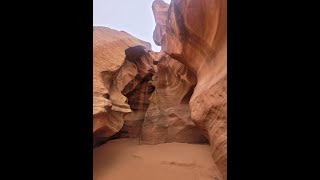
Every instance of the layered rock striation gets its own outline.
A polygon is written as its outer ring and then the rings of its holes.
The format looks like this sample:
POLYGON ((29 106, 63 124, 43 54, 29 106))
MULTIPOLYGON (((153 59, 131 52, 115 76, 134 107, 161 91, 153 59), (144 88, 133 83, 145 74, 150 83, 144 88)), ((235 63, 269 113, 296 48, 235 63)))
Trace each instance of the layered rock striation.
MULTIPOLYGON (((124 123, 125 115, 133 111, 128 103, 128 99, 124 94, 131 94, 129 99, 135 96, 133 92, 136 86, 143 87, 147 78, 153 75, 152 64, 148 61, 152 59, 145 54, 151 49, 151 45, 136 38, 127 33, 118 31, 105 27, 93 27, 93 129, 94 143, 108 139, 120 131, 124 123)), ((141 99, 145 105, 148 98, 141 99)))
MULTIPOLYGON (((147 44, 123 32, 119 32, 108 28, 94 27, 94 37, 98 42, 94 48, 94 130, 94 140, 96 144, 113 138, 140 138, 141 143, 150 144, 156 144, 170 142, 195 143, 204 143, 209 141, 207 139, 191 118, 191 112, 188 104, 194 88, 196 84, 196 76, 186 66, 162 52, 151 52, 147 44), (110 42, 106 42, 99 46, 99 37, 102 36, 98 33, 115 38, 110 42), (126 43, 120 46, 114 42, 126 43), (105 55, 108 53, 113 53, 113 57, 105 55), (119 52, 118 56, 114 55, 119 52), (118 47, 119 51, 115 51, 118 47)), ((104 40, 108 40, 106 36, 104 40)))
POLYGON ((121 138, 140 138, 140 143, 157 144, 172 142, 197 143, 209 142, 213 159, 224 179, 226 179, 227 141, 227 33, 227 19, 226 0, 172 0, 170 6, 161 0, 154 0, 152 8, 154 14, 156 25, 153 35, 154 41, 157 45, 161 45, 161 52, 152 52, 150 44, 142 41, 126 33, 103 27, 94 27, 94 39, 93 108, 93 132, 95 140, 106 140, 114 137, 121 138))
MULTIPOLYGON (((214 160, 226 180, 227 136, 226 137, 227 122, 226 118, 227 108, 227 38, 227 15, 226 0, 172 0, 167 12, 166 25, 158 26, 164 29, 154 31, 161 34, 155 35, 154 42, 160 42, 162 50, 170 56, 183 64, 196 75, 197 82, 190 100, 189 105, 191 112, 191 119, 204 131, 210 142, 212 149, 212 155, 214 160)), ((161 9, 157 4, 163 3, 162 0, 156 0, 153 7, 160 10, 153 12, 158 13, 161 9)), ((154 17, 162 17, 159 21, 163 22, 163 13, 159 14, 154 17)))
POLYGON ((154 76, 154 82, 155 89, 150 98, 150 104, 145 116, 142 128, 141 142, 148 144, 156 144, 170 142, 199 143, 207 142, 207 140, 200 130, 191 119, 191 112, 188 104, 194 88, 196 84, 196 79, 194 74, 184 65, 166 55, 161 55, 160 52, 158 60, 156 63, 157 71, 154 76))

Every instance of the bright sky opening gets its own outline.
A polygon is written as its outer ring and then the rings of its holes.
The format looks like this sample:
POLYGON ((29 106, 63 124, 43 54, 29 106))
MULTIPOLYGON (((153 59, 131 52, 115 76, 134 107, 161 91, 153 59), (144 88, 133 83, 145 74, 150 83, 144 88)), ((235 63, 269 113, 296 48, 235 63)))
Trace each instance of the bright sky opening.
MULTIPOLYGON (((152 10, 152 6, 153 0, 93 0, 93 26, 103 26, 108 27, 113 29, 125 31, 139 39, 151 43, 153 51, 160 51, 161 47, 156 45, 153 40, 153 31, 155 27, 155 23, 154 16, 152 10)), ((165 2, 170 3, 171 0, 164 0, 165 2)))

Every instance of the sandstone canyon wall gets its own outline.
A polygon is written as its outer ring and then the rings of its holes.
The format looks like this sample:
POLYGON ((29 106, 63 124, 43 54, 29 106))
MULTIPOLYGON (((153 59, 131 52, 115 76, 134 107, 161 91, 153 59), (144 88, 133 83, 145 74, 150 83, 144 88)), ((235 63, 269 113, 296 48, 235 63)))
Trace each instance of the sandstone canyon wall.
POLYGON ((157 71, 154 76, 154 82, 155 89, 150 98, 150 104, 145 116, 142 128, 141 141, 142 143, 151 144, 155 144, 171 142, 198 143, 202 143, 207 142, 207 140, 201 131, 191 119, 191 112, 188 104, 196 82, 195 75, 184 65, 168 56, 158 53, 158 58, 156 63, 157 71))
POLYGON ((93 81, 94 85, 93 94, 93 129, 94 147, 107 140, 115 138, 141 138, 141 143, 150 144, 156 144, 170 142, 197 143, 202 143, 207 142, 207 139, 196 125, 191 119, 191 113, 188 104, 196 82, 195 76, 186 66, 162 53, 154 52, 150 50, 150 45, 124 32, 120 32, 106 27, 94 27, 94 71, 93 81))
POLYGON ((158 144, 172 142, 195 143, 210 143, 213 159, 224 179, 226 179, 227 141, 227 59, 227 41, 226 0, 172 0, 170 6, 161 0, 154 0, 152 8, 154 14, 156 25, 153 35, 154 40, 157 45, 161 45, 161 52, 153 52, 149 43, 144 42, 126 33, 103 27, 94 27, 93 85, 93 130, 94 142, 101 142, 113 138, 140 138, 140 143, 149 144, 158 144))
POLYGON ((226 179, 227 140, 226 132, 227 126, 226 122, 227 106, 227 62, 226 58, 227 50, 227 4, 226 0, 172 0, 168 10, 163 4, 163 0, 155 0, 153 4, 153 10, 155 14, 155 18, 159 18, 154 33, 159 35, 154 35, 154 41, 160 44, 163 51, 172 57, 185 65, 196 75, 197 83, 195 87, 191 98, 189 104, 191 112, 191 118, 201 129, 205 131, 211 145, 213 158, 225 179, 226 179), (164 13, 167 10, 166 24, 163 25, 164 13), (158 28, 164 28, 159 31, 158 28))
MULTIPOLYGON (((128 99, 122 92, 123 90, 127 94, 131 93, 135 86, 142 86, 146 88, 145 82, 145 76, 153 73, 152 68, 149 64, 150 57, 141 58, 141 56, 146 55, 151 48, 151 44, 141 41, 125 32, 121 32, 105 27, 93 27, 93 131, 94 143, 108 139, 119 131, 123 126, 126 114, 130 114, 134 117, 139 117, 139 116, 136 110, 141 110, 141 108, 137 107, 133 111, 128 103, 128 99), (145 71, 140 71, 143 67, 145 71)), ((141 99, 147 101, 148 97, 141 99)), ((136 120, 138 118, 132 118, 136 120)))

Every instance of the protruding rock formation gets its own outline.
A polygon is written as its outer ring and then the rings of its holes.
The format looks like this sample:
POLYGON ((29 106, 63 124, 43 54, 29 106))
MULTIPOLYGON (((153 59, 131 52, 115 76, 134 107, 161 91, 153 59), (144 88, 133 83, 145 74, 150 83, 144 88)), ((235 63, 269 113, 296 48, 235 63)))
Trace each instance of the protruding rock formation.
POLYGON ((145 114, 149 106, 149 99, 151 94, 154 90, 154 86, 151 82, 156 68, 153 64, 154 57, 151 52, 146 52, 143 47, 139 46, 135 46, 126 50, 126 55, 128 60, 136 65, 138 72, 134 79, 131 80, 126 86, 122 92, 128 99, 128 103, 132 109, 132 113, 127 113, 124 117, 124 125, 120 131, 119 138, 136 138, 140 137, 141 129, 145 114))
POLYGON ((150 104, 145 116, 142 129, 141 142, 149 144, 156 144, 170 142, 201 143, 208 142, 200 130, 191 119, 191 115, 188 103, 192 94, 196 81, 194 74, 190 71, 184 65, 168 56, 159 54, 160 57, 154 62, 157 64, 157 71, 154 77, 154 82, 155 89, 150 98, 150 104))
POLYGON ((166 27, 166 23, 169 6, 169 5, 162 0, 155 0, 152 5, 152 9, 154 14, 155 22, 156 20, 156 25, 155 29, 153 33, 153 38, 156 45, 160 46, 161 44, 161 40, 163 36, 165 33, 166 27))
MULTIPOLYGON (((93 125, 94 141, 97 141, 109 138, 116 133, 123 127, 124 119, 124 115, 132 111, 128 103, 127 97, 122 94, 122 92, 130 82, 131 83, 134 78, 135 80, 137 75, 146 74, 146 72, 142 72, 139 70, 139 66, 145 66, 146 60, 141 60, 141 62, 136 61, 151 48, 150 44, 142 41, 124 32, 121 32, 104 27, 94 27, 93 30, 93 79, 93 125), (127 52, 130 47, 139 52, 127 52)), ((130 92, 127 87, 127 92, 130 92)))
MULTIPOLYGON (((227 94, 227 63, 226 59, 227 33, 227 18, 226 0, 172 0, 168 12, 168 16, 166 21, 166 25, 160 26, 166 29, 156 30, 159 34, 154 36, 154 42, 160 42, 158 37, 162 37, 161 42, 162 50, 188 67, 197 77, 197 83, 189 103, 191 112, 191 118, 199 127, 205 131, 209 139, 213 154, 213 158, 226 180, 226 165, 227 143, 226 130, 227 94)), ((155 15, 156 18, 161 16, 163 20, 163 15, 155 15)), ((153 11, 156 13, 159 11, 153 11)))
POLYGON ((213 159, 224 179, 226 178, 227 140, 226 132, 227 124, 227 62, 226 58, 227 44, 226 0, 172 0, 170 6, 161 0, 155 0, 152 7, 156 21, 156 25, 153 36, 155 43, 163 48, 160 53, 150 52, 150 45, 124 32, 119 32, 108 28, 94 27, 94 87, 93 91, 94 97, 94 138, 110 138, 117 133, 118 137, 128 137, 135 138, 140 137, 141 142, 149 144, 156 144, 170 142, 176 142, 199 143, 209 141, 211 147, 213 159))
POLYGON ((96 143, 113 138, 137 138, 141 137, 141 142, 151 144, 156 144, 168 142, 176 142, 199 143, 207 142, 207 140, 201 131, 191 119, 191 113, 188 104, 194 88, 196 81, 195 75, 184 65, 163 53, 152 52, 145 47, 145 43, 125 33, 112 30, 108 28, 94 27, 94 130, 94 139, 96 143))

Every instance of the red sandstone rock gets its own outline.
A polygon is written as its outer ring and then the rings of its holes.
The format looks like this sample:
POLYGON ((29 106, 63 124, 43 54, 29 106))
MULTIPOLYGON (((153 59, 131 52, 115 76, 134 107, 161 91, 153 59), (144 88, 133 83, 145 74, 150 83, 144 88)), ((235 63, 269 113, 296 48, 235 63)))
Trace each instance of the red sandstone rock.
POLYGON ((207 141, 200 130, 191 119, 191 112, 188 103, 195 85, 196 81, 194 74, 179 62, 171 58, 162 52, 158 53, 150 51, 144 47, 145 43, 125 33, 102 27, 94 27, 94 123, 93 125, 94 137, 96 141, 109 139, 115 136, 118 138, 139 138, 141 133, 141 141, 145 143, 154 144, 169 142, 203 143, 207 141))
MULTIPOLYGON (((189 103, 191 112, 191 118, 200 128, 206 132, 209 139, 213 154, 212 157, 226 180, 226 165, 227 153, 226 120, 227 104, 226 97, 227 87, 226 83, 227 79, 226 51, 227 41, 227 24, 226 16, 227 18, 226 0, 172 0, 168 11, 166 25, 160 26, 161 30, 156 30, 156 32, 161 32, 161 42, 162 50, 188 67, 188 69, 195 73, 197 79, 197 83, 189 103)), ((155 39, 155 42, 159 42, 158 35, 155 39)), ((160 16, 155 15, 156 18, 160 16)))
POLYGON ((108 138, 115 134, 122 128, 124 120, 124 115, 132 111, 128 103, 127 97, 126 97, 121 93, 130 82, 139 74, 144 74, 136 67, 144 64, 138 65, 133 57, 135 53, 130 56, 131 60, 127 59, 126 50, 137 46, 146 47, 146 49, 142 48, 145 54, 151 48, 150 44, 142 41, 124 32, 120 32, 106 27, 93 27, 93 128, 94 138, 98 139, 101 138, 108 138))
POLYGON ((111 138, 116 134, 120 138, 127 137, 140 138, 141 142, 151 144, 170 142, 179 142, 198 143, 207 141, 204 136, 209 140, 213 159, 224 179, 226 179, 227 140, 226 133, 227 122, 226 118, 227 110, 227 84, 226 47, 227 43, 226 28, 226 0, 172 0, 170 7, 161 0, 155 0, 152 7, 156 21, 156 25, 153 37, 156 44, 162 46, 162 53, 148 52, 151 48, 149 43, 141 41, 126 33, 102 27, 94 27, 94 40, 93 107, 93 130, 95 138, 111 138))
MULTIPOLYGON (((153 56, 151 52, 141 54, 135 57, 135 56, 127 50, 127 56, 136 58, 129 60, 135 63, 138 72, 134 79, 127 84, 125 88, 122 92, 128 99, 128 103, 133 111, 124 116, 124 124, 120 132, 119 138, 136 138, 140 137, 142 122, 143 124, 145 114, 149 106, 149 99, 151 94, 154 90, 154 85, 149 81, 152 81, 152 77, 155 72, 155 67, 152 62, 153 62, 153 56)), ((132 49, 135 54, 137 51, 136 49, 132 49)))
POLYGON ((165 33, 167 16, 169 7, 169 5, 162 0, 155 0, 152 5, 152 8, 156 24, 155 30, 154 30, 153 34, 153 38, 156 45, 160 46, 162 38, 165 33))
POLYGON ((186 68, 183 64, 167 56, 163 56, 163 54, 159 53, 160 57, 156 57, 157 71, 153 79, 154 80, 155 91, 151 94, 149 107, 146 113, 142 128, 141 141, 142 143, 155 144, 170 142, 201 143, 208 142, 200 130, 191 119, 191 115, 188 103, 196 83, 196 79, 193 73, 186 68))

